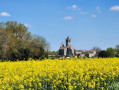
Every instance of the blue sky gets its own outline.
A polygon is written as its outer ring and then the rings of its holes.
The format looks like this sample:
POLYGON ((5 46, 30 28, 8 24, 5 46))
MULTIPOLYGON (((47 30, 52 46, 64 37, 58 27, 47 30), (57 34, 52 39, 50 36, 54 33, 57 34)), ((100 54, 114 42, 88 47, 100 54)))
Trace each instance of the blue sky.
POLYGON ((65 43, 65 40, 68 35, 71 39, 71 42, 72 46, 76 48, 78 51, 78 49, 83 50, 88 50, 92 49, 93 46, 97 46, 101 48, 101 49, 105 49, 109 47, 111 47, 115 48, 116 45, 119 44, 119 0, 1 0, 0 3, 0 22, 2 21, 6 22, 7 21, 17 21, 26 25, 29 29, 29 30, 32 34, 36 34, 44 37, 50 44, 51 50, 58 50, 61 44, 61 42, 65 43))

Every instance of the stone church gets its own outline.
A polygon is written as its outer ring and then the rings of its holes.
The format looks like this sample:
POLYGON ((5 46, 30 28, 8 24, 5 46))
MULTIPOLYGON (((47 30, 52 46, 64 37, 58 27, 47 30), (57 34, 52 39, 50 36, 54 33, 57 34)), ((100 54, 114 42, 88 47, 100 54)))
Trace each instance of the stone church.
POLYGON ((92 57, 96 55, 96 51, 94 50, 84 50, 86 51, 78 50, 74 50, 76 49, 72 47, 71 44, 71 38, 70 40, 69 35, 66 39, 66 46, 62 43, 59 50, 59 56, 63 57, 62 56, 70 57, 74 56, 78 56, 82 57, 82 58, 86 56, 87 57, 92 57))
POLYGON ((75 50, 71 45, 71 38, 70 40, 69 35, 66 39, 66 45, 65 47, 63 43, 62 43, 59 50, 59 55, 62 56, 71 57, 75 55, 75 50))

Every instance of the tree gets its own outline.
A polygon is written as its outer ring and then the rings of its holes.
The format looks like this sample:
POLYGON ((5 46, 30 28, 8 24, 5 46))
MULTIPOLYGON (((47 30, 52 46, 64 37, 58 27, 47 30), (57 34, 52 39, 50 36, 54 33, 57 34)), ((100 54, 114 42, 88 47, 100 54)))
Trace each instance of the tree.
POLYGON ((119 45, 116 45, 116 48, 114 49, 118 50, 119 49, 119 45))
POLYGON ((98 47, 94 47, 91 49, 96 51, 96 56, 98 56, 98 55, 101 50, 102 49, 98 47))
POLYGON ((98 57, 107 58, 109 56, 107 51, 103 50, 99 52, 98 57))
POLYGON ((97 47, 95 47, 95 46, 91 49, 96 51, 99 52, 101 51, 101 48, 97 47))
POLYGON ((117 49, 115 53, 115 56, 118 57, 119 57, 119 49, 117 49))
POLYGON ((37 59, 41 58, 42 59, 46 57, 44 56, 48 57, 46 55, 47 53, 49 44, 46 42, 45 38, 42 37, 37 35, 33 35, 32 38, 30 45, 30 52, 31 50, 30 57, 31 57, 35 59, 37 59))
POLYGON ((5 59, 8 60, 13 60, 13 61, 18 59, 21 60, 25 59, 26 61, 29 58, 34 58, 38 59, 38 58, 46 56, 44 54, 46 50, 47 47, 48 49, 48 44, 46 40, 44 40, 46 39, 40 36, 33 37, 29 31, 28 30, 28 29, 24 24, 18 23, 15 21, 7 21, 6 23, 2 22, 0 24, 0 59, 5 60, 5 59))
POLYGON ((116 45, 115 49, 116 55, 114 56, 119 57, 119 45, 116 45))
POLYGON ((7 56, 9 55, 7 55, 10 48, 11 42, 11 38, 9 37, 11 37, 8 32, 3 29, 0 29, 0 57, 2 60, 7 59, 7 56))
POLYGON ((21 61, 21 57, 20 57, 22 53, 21 53, 19 49, 25 49, 29 47, 29 40, 31 39, 30 32, 28 32, 28 28, 24 26, 26 25, 19 23, 18 23, 15 21, 8 21, 5 23, 2 22, 1 25, 1 27, 8 33, 10 37, 9 37, 11 41, 10 42, 10 46, 6 46, 9 47, 9 53, 6 54, 8 55, 7 59, 13 60, 20 59, 21 61))
POLYGON ((59 51, 50 51, 49 54, 52 55, 58 55, 59 53, 59 51))
POLYGON ((112 48, 107 48, 107 50, 106 50, 109 56, 110 57, 114 57, 115 55, 114 49, 112 48))

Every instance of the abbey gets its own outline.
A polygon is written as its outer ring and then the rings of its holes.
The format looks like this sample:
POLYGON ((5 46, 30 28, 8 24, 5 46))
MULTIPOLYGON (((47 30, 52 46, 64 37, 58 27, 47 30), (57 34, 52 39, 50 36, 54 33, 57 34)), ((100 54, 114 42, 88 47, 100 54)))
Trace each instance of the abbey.
POLYGON ((65 47, 63 43, 62 43, 59 50, 59 54, 60 56, 64 56, 71 57, 75 55, 75 50, 71 45, 71 38, 70 40, 69 35, 66 39, 66 45, 65 47))
POLYGON ((59 56, 66 56, 67 57, 78 56, 85 57, 83 56, 92 57, 96 55, 96 51, 94 50, 87 50, 85 51, 77 50, 73 47, 71 45, 71 39, 69 37, 69 35, 66 39, 66 47, 62 42, 59 50, 59 56))

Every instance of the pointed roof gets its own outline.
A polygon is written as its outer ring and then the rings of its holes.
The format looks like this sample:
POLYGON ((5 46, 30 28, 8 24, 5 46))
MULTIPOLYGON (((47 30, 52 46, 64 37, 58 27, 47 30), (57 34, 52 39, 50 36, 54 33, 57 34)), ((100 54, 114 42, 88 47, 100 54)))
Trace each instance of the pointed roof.
POLYGON ((62 42, 60 47, 64 47, 64 46, 63 42, 62 42))

